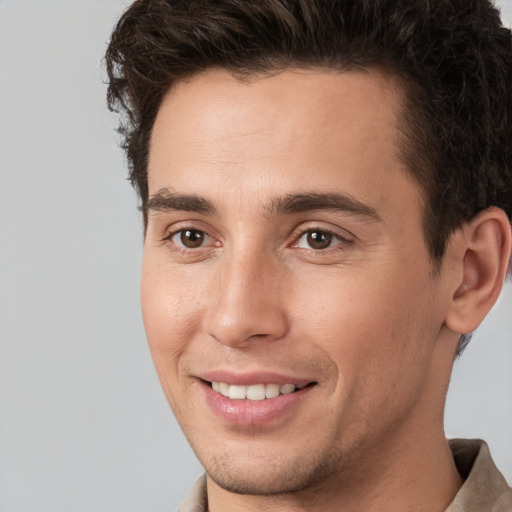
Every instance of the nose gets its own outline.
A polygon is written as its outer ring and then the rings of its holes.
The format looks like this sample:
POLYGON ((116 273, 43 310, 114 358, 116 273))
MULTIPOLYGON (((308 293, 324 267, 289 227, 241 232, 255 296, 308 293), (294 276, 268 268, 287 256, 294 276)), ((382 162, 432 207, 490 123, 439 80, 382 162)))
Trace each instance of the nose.
POLYGON ((242 347, 257 340, 269 341, 281 339, 286 334, 288 327, 285 301, 282 294, 283 274, 282 270, 270 257, 249 255, 227 259, 218 266, 216 277, 212 282, 210 307, 205 317, 207 333, 223 344, 232 347, 242 347))

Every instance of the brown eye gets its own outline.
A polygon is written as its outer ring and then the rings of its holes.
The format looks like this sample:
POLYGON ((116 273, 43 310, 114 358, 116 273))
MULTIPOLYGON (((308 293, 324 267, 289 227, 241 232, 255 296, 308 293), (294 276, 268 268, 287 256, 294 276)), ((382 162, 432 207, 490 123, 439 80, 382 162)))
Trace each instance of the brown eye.
POLYGON ((322 231, 311 231, 307 233, 307 242, 310 247, 314 249, 324 249, 330 247, 334 236, 330 233, 322 231))
POLYGON ((341 237, 335 234, 325 230, 315 229, 311 229, 305 232, 298 238, 297 247, 305 249, 324 250, 340 244, 342 241, 341 237))
POLYGON ((179 246, 185 248, 190 249, 194 249, 203 246, 208 236, 203 231, 192 229, 184 229, 175 233, 171 238, 174 243, 179 246))

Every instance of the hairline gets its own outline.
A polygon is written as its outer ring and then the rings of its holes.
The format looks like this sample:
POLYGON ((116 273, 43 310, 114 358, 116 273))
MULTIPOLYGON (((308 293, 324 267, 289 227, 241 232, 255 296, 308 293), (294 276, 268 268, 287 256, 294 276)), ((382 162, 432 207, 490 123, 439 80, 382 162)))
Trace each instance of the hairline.
MULTIPOLYGON (((151 141, 156 119, 166 98, 178 85, 186 83, 201 75, 216 70, 225 72, 241 83, 251 83, 276 76, 287 71, 311 71, 339 73, 358 72, 365 74, 374 74, 381 77, 399 91, 397 103, 394 107, 395 112, 394 129, 396 156, 403 163, 406 170, 404 175, 411 179, 418 189, 420 199, 421 229, 432 267, 432 273, 435 277, 440 270, 444 253, 438 255, 434 254, 429 234, 428 225, 430 213, 429 200, 430 191, 420 178, 419 173, 414 171, 413 167, 423 166, 428 167, 432 165, 428 160, 428 155, 423 154, 415 142, 414 138, 417 134, 413 132, 413 121, 421 112, 421 108, 413 107, 414 101, 417 97, 419 88, 414 81, 394 65, 381 62, 376 62, 370 65, 362 65, 350 62, 340 63, 336 66, 312 62, 301 62, 294 60, 288 61, 284 58, 276 58, 270 61, 256 69, 251 69, 249 65, 235 67, 215 65, 205 67, 196 71, 177 76, 161 96, 148 137, 147 158, 145 171, 146 193, 144 198, 141 193, 144 233, 146 232, 148 219, 148 204, 150 197, 148 185, 149 171, 149 154, 151 150, 151 141)), ((449 244, 449 234, 444 244, 444 249, 449 244)), ((432 172, 424 168, 423 173, 428 174, 432 172)))

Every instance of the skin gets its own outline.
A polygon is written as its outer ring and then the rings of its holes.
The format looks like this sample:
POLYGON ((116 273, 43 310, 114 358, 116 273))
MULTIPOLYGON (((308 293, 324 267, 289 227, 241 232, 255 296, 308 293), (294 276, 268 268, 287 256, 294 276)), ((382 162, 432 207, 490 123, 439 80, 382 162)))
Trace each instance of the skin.
POLYGON ((399 157, 397 128, 403 97, 399 85, 375 72, 333 72, 322 70, 290 70, 241 82, 222 70, 211 70, 174 85, 162 103, 153 129, 148 170, 150 197, 167 198, 150 209, 144 249, 141 295, 144 321, 150 348, 164 392, 180 424, 207 473, 210 511, 261 510, 290 510, 444 511, 461 485, 443 431, 444 401, 459 335, 446 319, 463 330, 465 314, 454 312, 453 296, 466 274, 461 265, 471 237, 462 230, 455 234, 439 272, 435 277, 421 228, 422 194, 399 157), (234 425, 217 416, 205 400, 203 375, 214 370, 237 374, 264 370, 314 383, 297 403, 269 423, 234 425), (276 211, 276 201, 292 194, 343 194, 364 207, 359 213, 317 207, 300 211, 276 211), (176 195, 202 198, 211 208, 207 211, 190 211, 190 203, 176 201, 176 195), (183 247, 185 228, 204 235, 197 246, 183 247), (311 245, 313 232, 329 241, 325 248, 311 245))

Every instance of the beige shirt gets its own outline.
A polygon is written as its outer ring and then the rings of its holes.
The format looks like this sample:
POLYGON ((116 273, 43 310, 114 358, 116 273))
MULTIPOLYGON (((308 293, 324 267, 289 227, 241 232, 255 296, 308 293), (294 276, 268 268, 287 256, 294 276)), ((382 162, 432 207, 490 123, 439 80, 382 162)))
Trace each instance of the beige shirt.
MULTIPOLYGON (((468 440, 456 439, 450 441, 450 445, 458 471, 465 481, 455 498, 445 512, 512 512, 512 490, 507 484, 504 478, 493 462, 487 444, 480 440, 468 440)), ((207 512, 206 476, 203 476, 197 481, 177 512, 207 512)))

